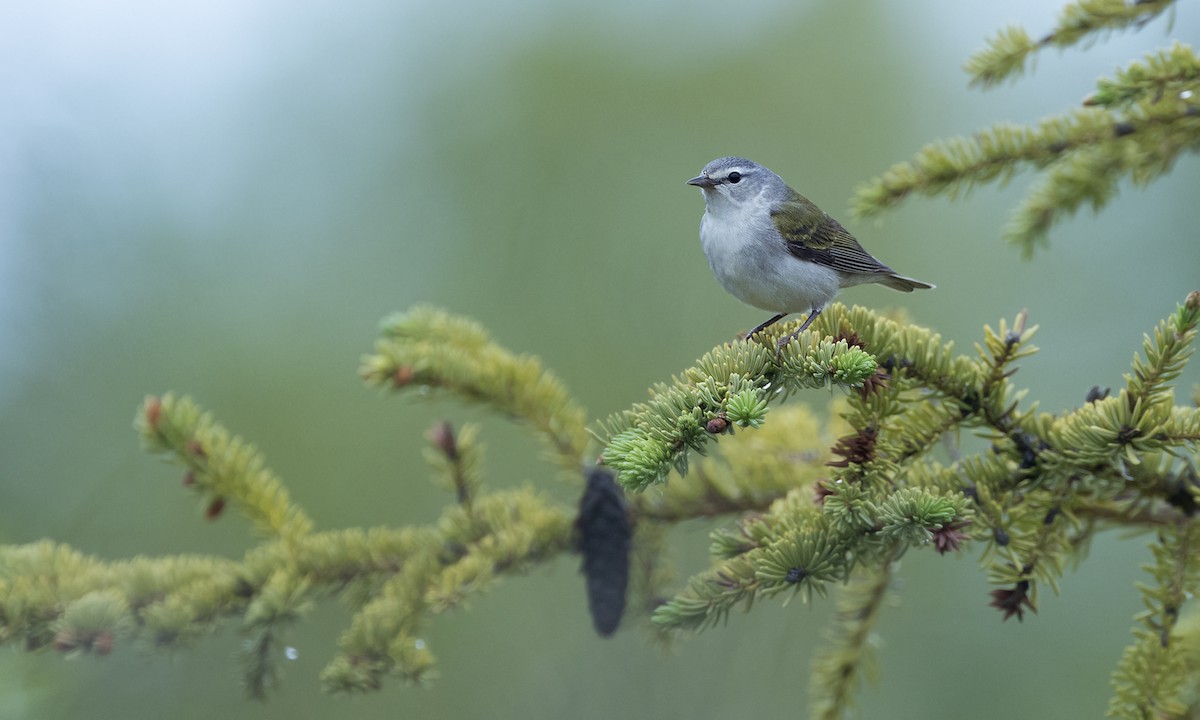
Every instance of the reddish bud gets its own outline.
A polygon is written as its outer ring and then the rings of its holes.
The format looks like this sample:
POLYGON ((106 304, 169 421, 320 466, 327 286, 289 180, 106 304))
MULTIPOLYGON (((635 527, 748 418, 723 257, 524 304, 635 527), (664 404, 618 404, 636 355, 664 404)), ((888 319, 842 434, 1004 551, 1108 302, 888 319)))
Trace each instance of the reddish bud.
POLYGON ((865 349, 865 344, 859 336, 851 329, 847 326, 843 325, 839 330, 838 335, 833 338, 833 342, 844 341, 851 347, 857 347, 861 349, 865 349))
POLYGON ((877 367, 874 374, 865 378, 863 384, 859 390, 860 395, 863 399, 867 399, 870 395, 880 393, 887 389, 891 375, 881 367, 877 367))
POLYGON ((78 645, 78 639, 74 632, 64 629, 55 634, 53 641, 53 645, 54 649, 60 652, 67 652, 75 649, 78 645))
POLYGON ((829 485, 827 480, 819 480, 814 486, 814 490, 815 494, 814 501, 816 505, 823 507, 826 498, 834 493, 833 488, 829 485))
POLYGON ((1030 587, 1029 581, 1023 580, 1016 583, 1012 589, 998 589, 991 591, 992 602, 988 605, 1003 611, 1003 621, 1014 615, 1022 622, 1025 607, 1036 614, 1036 609, 1028 595, 1030 587))
POLYGON ((832 455, 841 456, 836 460, 832 460, 826 463, 827 466, 845 468, 852 464, 859 465, 875 460, 875 443, 878 431, 872 427, 867 427, 851 435, 844 436, 838 439, 831 451, 832 455))
POLYGON ((144 406, 144 416, 148 427, 157 430, 162 408, 161 399, 155 396, 147 396, 144 406))
POLYGON ((454 460, 458 458, 458 450, 453 427, 449 421, 443 421, 433 424, 426 433, 425 437, 431 444, 450 459, 454 460))
POLYGON ((92 643, 92 650, 102 656, 107 656, 112 650, 114 642, 114 638, 111 632, 101 631, 95 637, 92 643))
POLYGON ((707 421, 706 426, 706 431, 712 434, 719 434, 725 432, 729 426, 729 422, 724 413, 721 413, 707 421))
POLYGON ((217 519, 222 513, 226 504, 225 497, 219 496, 212 500, 206 509, 205 514, 206 519, 211 520, 217 519))
POLYGON ((407 365, 403 365, 396 368, 393 374, 392 379, 394 387, 399 388, 403 387, 411 383, 414 373, 413 368, 407 365))
POLYGON ((194 456, 201 458, 206 458, 206 453, 203 447, 199 441, 193 439, 186 442, 185 447, 187 452, 194 456))
POLYGON ((969 535, 962 530, 968 523, 961 521, 952 522, 933 532, 933 543, 936 550, 939 554, 956 551, 960 548, 962 542, 969 539, 969 535))

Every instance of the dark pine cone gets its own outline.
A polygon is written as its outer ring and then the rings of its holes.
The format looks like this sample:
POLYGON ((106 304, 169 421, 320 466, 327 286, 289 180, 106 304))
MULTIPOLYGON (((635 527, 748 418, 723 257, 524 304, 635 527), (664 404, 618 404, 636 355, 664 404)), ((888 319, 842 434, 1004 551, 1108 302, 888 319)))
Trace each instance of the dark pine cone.
POLYGON ((582 571, 585 576, 590 611, 595 629, 602 636, 611 636, 618 627, 626 605, 626 595, 630 566, 630 552, 632 528, 628 518, 624 496, 611 471, 603 467, 595 467, 588 471, 586 487, 580 505, 580 510, 576 523, 579 533, 579 549, 583 556, 582 571))

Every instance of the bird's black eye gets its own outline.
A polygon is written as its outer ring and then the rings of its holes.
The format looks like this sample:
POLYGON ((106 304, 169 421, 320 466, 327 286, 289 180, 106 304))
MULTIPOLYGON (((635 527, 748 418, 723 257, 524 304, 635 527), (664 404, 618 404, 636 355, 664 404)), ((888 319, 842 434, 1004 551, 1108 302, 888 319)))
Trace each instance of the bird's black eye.
POLYGON ((736 184, 742 179, 741 173, 734 171, 727 176, 727 180, 729 183, 736 184))

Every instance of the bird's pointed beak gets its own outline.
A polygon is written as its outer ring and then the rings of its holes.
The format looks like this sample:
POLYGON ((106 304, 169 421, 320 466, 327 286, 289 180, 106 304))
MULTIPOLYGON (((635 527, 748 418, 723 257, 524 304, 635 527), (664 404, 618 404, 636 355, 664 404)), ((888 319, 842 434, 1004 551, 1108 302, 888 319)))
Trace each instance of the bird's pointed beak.
POLYGON ((706 175, 700 175, 685 182, 687 184, 703 188, 709 188, 713 187, 717 184, 716 181, 706 175))

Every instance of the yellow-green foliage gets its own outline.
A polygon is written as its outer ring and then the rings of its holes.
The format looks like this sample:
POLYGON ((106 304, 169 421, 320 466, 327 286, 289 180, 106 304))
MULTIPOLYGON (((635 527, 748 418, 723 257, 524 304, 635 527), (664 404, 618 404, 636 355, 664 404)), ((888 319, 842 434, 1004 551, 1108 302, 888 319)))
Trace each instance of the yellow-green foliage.
MULTIPOLYGON (((1180 154, 1200 146, 1200 60, 1191 47, 1176 43, 1118 71, 1114 78, 1101 78, 1085 105, 1030 125, 1000 123, 965 136, 928 144, 909 162, 899 164, 857 189, 854 212, 867 216, 896 205, 911 194, 957 196, 984 182, 1008 182, 1018 170, 1029 167, 1044 171, 1040 181, 1019 206, 1004 232, 1007 239, 1021 247, 1027 257, 1046 237, 1053 223, 1087 205, 1098 211, 1116 195, 1119 180, 1126 177, 1142 186, 1168 172, 1180 154)), ((1006 27, 966 64, 974 85, 989 87, 1021 73, 1034 52, 1049 45, 1065 48, 1093 38, 1098 33, 1145 24, 1173 4, 1173 0, 1083 0, 1066 6, 1054 30, 1036 42, 1022 28, 1006 27)))
MULTIPOLYGON (((952 552, 965 543, 980 541, 996 607, 1007 617, 1035 609, 1041 584, 1054 585, 1099 529, 1112 524, 1161 528, 1153 584, 1145 588, 1150 614, 1115 676, 1117 709, 1182 702, 1195 665, 1184 650, 1161 650, 1153 632, 1172 626, 1183 598, 1197 589, 1191 511, 1200 496, 1195 470, 1200 409, 1175 405, 1171 386, 1188 359, 1200 317, 1200 293, 1192 293, 1146 340, 1120 392, 1057 415, 1034 412, 1011 381, 1015 362, 1033 352, 1024 316, 988 329, 972 354, 961 354, 934 333, 860 309, 831 304, 808 331, 776 356, 775 337, 792 329, 786 322, 755 341, 721 345, 632 408, 601 425, 605 461, 620 471, 661 479, 663 462, 680 472, 667 484, 629 499, 637 522, 633 585, 660 628, 706 628, 760 598, 800 596, 805 602, 857 577, 842 597, 827 649, 814 666, 814 714, 830 718, 846 706, 867 653, 864 644, 899 555, 912 548, 952 552), (723 515, 738 519, 710 536, 714 563, 663 604, 658 599, 669 574, 659 559, 665 529, 686 519, 723 515), (800 388, 845 387, 832 403, 838 417, 823 421, 803 406, 778 406, 800 388), (985 451, 961 456, 940 453, 941 440, 965 429, 991 440, 985 451), (690 466, 680 458, 719 440, 721 457, 690 466), (641 443, 667 447, 664 457, 638 470, 641 443)), ((136 423, 150 450, 166 453, 183 468, 187 485, 219 510, 225 503, 249 519, 264 537, 240 561, 188 556, 105 562, 50 542, 0 548, 0 640, 73 653, 106 654, 125 644, 170 648, 194 642, 221 623, 238 619, 246 640, 242 645, 243 676, 252 694, 277 684, 273 662, 289 628, 330 593, 339 596, 353 615, 321 680, 330 691, 374 690, 390 675, 423 683, 435 676, 435 660, 422 631, 429 616, 457 608, 504 577, 575 548, 574 508, 553 503, 531 487, 490 491, 483 485, 482 448, 476 426, 434 425, 426 454, 436 481, 455 494, 438 520, 421 527, 317 531, 253 447, 226 431, 190 400, 168 396, 146 399, 136 423)), ((368 378, 406 391, 429 381, 463 399, 495 407, 547 436, 560 472, 584 452, 578 409, 550 373, 492 343, 473 323, 429 308, 387 323, 368 378), (460 358, 449 370, 423 364, 450 354, 460 358)))
MULTIPOLYGON (((777 595, 808 601, 840 587, 837 612, 811 676, 811 717, 836 718, 844 713, 870 655, 867 641, 903 552, 930 549, 946 554, 974 541, 1003 619, 1036 610, 1040 594, 1083 558, 1095 533, 1112 526, 1157 532, 1133 641, 1113 675, 1112 715, 1133 718, 1200 715, 1200 622, 1189 601, 1200 588, 1199 389, 1189 405, 1176 405, 1173 385, 1189 358, 1200 321, 1200 292, 1193 292, 1145 340, 1122 387, 1113 395, 1097 392, 1077 408, 1054 414, 1039 412, 1012 380, 1017 362, 1034 351, 1024 315, 985 330, 973 352, 961 353, 930 330, 836 303, 778 354, 775 342, 796 325, 780 322, 747 341, 719 345, 638 403, 595 426, 603 460, 631 493, 627 517, 635 521, 633 556, 634 611, 651 615, 659 630, 712 627, 740 607, 777 595), (710 534, 712 565, 663 601, 671 573, 661 560, 667 532, 676 522, 727 515, 731 522, 710 534), (833 419, 781 402, 806 388, 835 388, 833 419), (966 432, 980 436, 987 446, 968 453, 952 442, 966 432), (721 454, 699 464, 688 458, 716 447, 721 454)), ((25 649, 104 655, 131 643, 148 649, 186 646, 225 622, 241 626, 245 684, 257 696, 276 683, 272 660, 289 629, 317 602, 336 595, 353 615, 321 680, 331 692, 372 690, 391 674, 416 683, 433 678, 436 661, 422 633, 430 615, 460 607, 499 580, 576 548, 575 507, 553 502, 531 486, 491 491, 484 484, 478 427, 434 426, 426 454, 436 481, 455 494, 440 516, 422 527, 317 530, 253 446, 226 431, 187 397, 147 397, 135 420, 146 447, 181 466, 186 486, 203 496, 211 519, 228 507, 250 520, 260 539, 240 560, 186 556, 103 561, 50 541, 0 548, 0 640, 25 649)), ((955 195, 983 182, 1006 181, 1023 166, 1044 170, 1043 180, 1017 212, 1007 234, 1028 253, 1058 218, 1088 203, 1097 209, 1110 200, 1122 176, 1144 184, 1166 172, 1179 154, 1200 146, 1200 57, 1179 43, 1100 80, 1084 106, 1030 126, 1003 125, 933 145, 859 190, 857 211, 875 213, 914 193, 955 195)), ((540 361, 498 346, 477 323, 427 306, 388 318, 360 371, 368 383, 400 391, 426 388, 491 408, 531 428, 544 440, 557 473, 577 481, 589 448, 584 412, 540 361)), ((1032 53, 1146 22, 1173 4, 1168 0, 1082 0, 1066 6, 1054 31, 1036 41, 1018 27, 1004 30, 967 65, 975 83, 988 87, 1022 71, 1032 53)))
POLYGON ((361 375, 371 384, 399 389, 412 385, 449 392, 468 401, 483 403, 534 428, 550 449, 553 456, 566 473, 575 474, 580 469, 587 440, 585 413, 570 397, 562 383, 535 358, 527 355, 518 356, 492 342, 484 329, 473 321, 427 306, 421 306, 383 320, 374 354, 363 357, 361 375))
POLYGON ((972 84, 989 87, 1021 73, 1029 56, 1043 48, 1053 46, 1064 48, 1070 47, 1097 34, 1145 24, 1174 4, 1174 0, 1139 0, 1135 3, 1124 0, 1079 0, 1065 6, 1061 11, 1055 28, 1035 43, 1024 29, 1011 26, 1002 29, 983 51, 979 52, 967 61, 965 69, 972 79, 972 84))
MULTIPOLYGON (((732 609, 787 590, 808 599, 856 572, 863 573, 865 590, 849 592, 845 614, 814 671, 813 686, 830 690, 813 694, 814 715, 834 717, 846 706, 864 651, 861 645, 890 575, 890 563, 907 548, 929 546, 946 553, 972 540, 985 542, 984 562, 994 585, 993 603, 1007 617, 1036 609, 1040 584, 1054 588, 1069 564, 1081 560, 1092 535, 1105 523, 1138 524, 1185 523, 1199 489, 1193 481, 1200 409, 1175 406, 1170 386, 1188 358, 1200 317, 1200 293, 1193 293, 1147 339, 1122 391, 1055 416, 1021 408, 1024 392, 1012 386, 1013 363, 1033 352, 1024 316, 986 332, 974 358, 957 354, 928 331, 898 324, 863 309, 831 305, 814 324, 814 336, 850 338, 891 374, 850 394, 842 415, 850 431, 833 445, 831 469, 814 464, 829 453, 803 454, 789 473, 778 463, 808 416, 801 410, 790 417, 779 435, 771 435, 776 412, 751 436, 761 444, 738 437, 725 461, 705 463, 688 477, 671 481, 659 498, 634 503, 654 510, 677 502, 687 508, 717 507, 738 494, 724 490, 725 467, 737 467, 736 484, 777 498, 768 508, 712 535, 713 568, 692 578, 684 589, 654 613, 655 623, 672 628, 705 628, 726 619, 732 609), (985 451, 944 462, 934 451, 938 440, 960 428, 973 428, 992 441, 985 451), (1186 458, 1182 465, 1170 462, 1164 450, 1186 458)), ((662 427, 678 407, 653 402, 638 405, 612 421, 633 427, 662 427)), ((623 453, 639 459, 639 449, 619 426, 603 456, 616 468, 627 466, 623 453)), ((1195 586, 1186 572, 1176 585, 1195 586)), ((1196 562, 1185 554, 1175 554, 1182 563, 1196 562)), ((805 349, 829 342, 810 339, 805 349)))
POLYGON ((811 716, 815 720, 838 720, 853 703, 853 694, 863 673, 872 680, 873 660, 872 647, 869 639, 888 593, 893 576, 894 565, 893 558, 884 557, 880 566, 873 568, 859 568, 839 590, 836 602, 837 612, 825 631, 826 644, 814 660, 814 670, 809 688, 811 716))
POLYGON ((264 466, 264 460, 255 447, 230 434, 188 398, 180 398, 168 393, 160 398, 148 397, 134 423, 149 451, 169 454, 188 469, 187 482, 216 503, 231 502, 252 520, 258 530, 264 534, 295 540, 308 533, 312 526, 311 520, 298 508, 291 504, 286 490, 272 472, 264 466))
POLYGON ((1179 521, 1160 530, 1157 541, 1152 547, 1155 562, 1144 567, 1153 577, 1153 584, 1139 584, 1146 610, 1138 616, 1141 625, 1134 630, 1135 641, 1126 651, 1112 678, 1116 693, 1110 705, 1109 715, 1126 718, 1163 717, 1185 717, 1195 715, 1197 659, 1194 651, 1195 631, 1190 629, 1190 649, 1187 635, 1176 631, 1180 610, 1200 583, 1200 565, 1195 559, 1200 550, 1200 525, 1190 521, 1179 521))
POLYGON ((876 372, 876 359, 858 347, 821 338, 812 332, 799 336, 777 353, 775 344, 783 332, 777 325, 755 335, 754 341, 718 346, 698 360, 696 365, 673 378, 670 384, 660 383, 651 390, 651 399, 611 417, 599 426, 596 436, 607 445, 602 460, 619 472, 619 481, 629 489, 639 491, 652 484, 664 482, 672 467, 681 475, 687 473, 690 450, 703 454, 709 441, 735 427, 757 427, 763 424, 770 403, 783 400, 791 391, 835 385, 848 388, 859 387, 876 372))
POLYGON ((302 619, 315 600, 337 592, 355 613, 341 641, 342 649, 322 675, 328 689, 344 691, 377 688, 388 672, 416 682, 431 677, 434 656, 417 635, 429 614, 444 612, 485 589, 502 574, 519 572, 573 547, 572 510, 555 506, 530 487, 489 493, 480 490, 480 447, 471 426, 454 438, 454 458, 430 454, 438 476, 460 490, 457 499, 435 524, 425 527, 317 532, 253 447, 228 432, 188 398, 147 398, 135 422, 150 451, 170 453, 185 469, 186 485, 222 508, 227 501, 267 537, 240 561, 184 556, 105 562, 51 542, 0 547, 0 641, 18 641, 29 650, 51 645, 60 652, 105 654, 132 639, 150 649, 188 645, 226 619, 239 618, 246 641, 242 645, 243 677, 250 693, 260 695, 276 682, 273 661, 288 626, 302 619))

